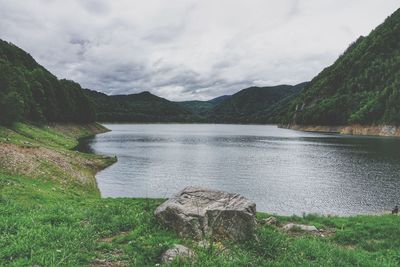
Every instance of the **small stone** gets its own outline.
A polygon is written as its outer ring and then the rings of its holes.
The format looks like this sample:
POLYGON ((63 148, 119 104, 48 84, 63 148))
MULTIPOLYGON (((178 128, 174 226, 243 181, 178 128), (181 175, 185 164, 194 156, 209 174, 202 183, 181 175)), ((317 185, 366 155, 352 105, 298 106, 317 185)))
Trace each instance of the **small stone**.
POLYGON ((162 255, 162 262, 165 264, 169 264, 173 262, 176 258, 185 259, 191 259, 195 257, 196 256, 194 252, 190 249, 182 245, 178 245, 180 244, 176 245, 172 248, 165 251, 162 255))
POLYGON ((277 225, 278 223, 277 219, 275 217, 271 216, 272 217, 269 217, 261 221, 261 224, 272 225, 277 225))
POLYGON ((283 226, 283 228, 284 230, 289 231, 298 229, 305 232, 318 232, 318 230, 315 226, 311 225, 307 225, 291 223, 289 223, 283 226))
POLYGON ((206 240, 202 240, 198 242, 198 246, 202 248, 207 249, 210 247, 210 242, 206 240))

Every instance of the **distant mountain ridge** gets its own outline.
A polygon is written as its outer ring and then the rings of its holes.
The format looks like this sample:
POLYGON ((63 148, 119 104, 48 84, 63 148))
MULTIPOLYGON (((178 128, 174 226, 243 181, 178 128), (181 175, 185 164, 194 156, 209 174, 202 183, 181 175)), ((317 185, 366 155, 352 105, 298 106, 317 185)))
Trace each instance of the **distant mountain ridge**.
POLYGON ((254 87, 242 90, 232 96, 226 95, 215 98, 208 101, 194 101, 174 102, 154 95, 148 92, 126 95, 113 95, 109 96, 103 93, 87 89, 82 89, 78 83, 66 80, 60 80, 40 65, 27 53, 13 44, 0 40, 0 124, 10 124, 16 121, 49 122, 88 122, 96 120, 104 122, 198 122, 233 123, 268 123, 274 121, 270 116, 282 113, 283 102, 297 94, 303 86, 254 87))
POLYGON ((191 115, 190 111, 182 107, 176 103, 154 95, 147 91, 136 94, 124 95, 113 95, 109 96, 103 93, 91 90, 85 89, 84 92, 87 97, 91 100, 94 107, 99 121, 118 122, 184 122, 191 115))
POLYGON ((175 102, 177 103, 188 110, 192 112, 193 115, 198 116, 198 119, 202 118, 205 120, 210 114, 210 113, 213 109, 215 107, 225 100, 231 97, 230 95, 224 95, 212 99, 207 101, 201 101, 197 100, 187 101, 175 102))
POLYGON ((199 122, 204 123, 208 122, 219 123, 275 123, 286 110, 286 103, 300 92, 307 83, 303 83, 295 86, 284 85, 272 87, 253 87, 242 90, 232 96, 226 95, 215 98, 208 101, 190 101, 174 102, 154 95, 149 92, 144 92, 136 94, 124 95, 108 95, 91 90, 84 90, 86 96, 91 100, 96 112, 98 121, 115 122, 199 122))

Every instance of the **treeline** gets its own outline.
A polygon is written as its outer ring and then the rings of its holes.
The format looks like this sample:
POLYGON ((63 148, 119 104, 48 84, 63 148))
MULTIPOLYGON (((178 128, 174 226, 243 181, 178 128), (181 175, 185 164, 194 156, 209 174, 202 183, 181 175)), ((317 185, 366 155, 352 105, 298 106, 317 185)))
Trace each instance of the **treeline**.
POLYGON ((213 108, 208 115, 207 121, 215 123, 257 123, 261 124, 270 123, 279 123, 282 117, 288 110, 288 105, 301 91, 307 83, 302 83, 294 86, 290 85, 282 85, 267 87, 252 87, 242 90, 228 98, 225 99, 213 108))
POLYGON ((95 112, 79 84, 68 80, 59 80, 53 75, 35 61, 30 55, 14 45, 0 39, 0 124, 8 125, 18 121, 25 120, 36 122, 77 122, 81 123, 95 121, 95 112))
POLYGON ((286 109, 288 100, 298 94, 304 85, 292 86, 262 87, 254 87, 243 90, 231 96, 223 96, 207 101, 173 102, 146 92, 128 95, 117 95, 109 96, 102 93, 81 88, 79 84, 68 80, 60 80, 35 61, 30 55, 14 45, 5 41, 0 40, 0 124, 7 125, 20 121, 43 122, 75 122, 80 123, 91 122, 95 120, 114 122, 205 122, 228 123, 268 123, 277 120, 277 114, 282 114, 286 109))
POLYGON ((147 92, 143 92, 138 94, 109 96, 92 90, 84 90, 85 93, 91 100, 95 108, 98 120, 106 122, 178 122, 223 123, 276 123, 287 110, 289 101, 299 94, 306 83, 294 86, 286 85, 271 87, 253 87, 242 90, 231 96, 223 96, 207 101, 195 101, 173 102, 159 97, 147 92))
POLYGON ((105 94, 95 91, 86 89, 84 92, 87 97, 91 100, 96 112, 98 121, 107 122, 186 122, 190 122, 193 118, 193 113, 185 108, 176 103, 154 95, 148 92, 144 92, 136 94, 124 95, 113 95, 109 96, 105 94))
POLYGON ((366 37, 361 37, 347 49, 345 53, 331 66, 322 71, 318 76, 314 78, 297 99, 291 103, 290 110, 283 120, 289 123, 308 125, 382 124, 400 125, 400 10, 398 10, 366 37))

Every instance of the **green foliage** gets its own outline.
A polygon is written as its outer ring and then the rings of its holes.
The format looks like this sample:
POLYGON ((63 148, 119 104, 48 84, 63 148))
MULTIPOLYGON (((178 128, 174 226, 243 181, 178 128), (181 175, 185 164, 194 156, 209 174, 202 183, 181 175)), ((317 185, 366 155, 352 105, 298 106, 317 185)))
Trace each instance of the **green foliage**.
POLYGON ((97 119, 100 121, 125 122, 183 122, 188 121, 191 115, 191 112, 178 104, 156 96, 148 92, 144 92, 137 94, 108 96, 102 93, 90 90, 84 90, 85 95, 91 100, 97 115, 97 119))
POLYGON ((109 264, 124 263, 131 266, 154 266, 160 262, 161 253, 175 244, 184 244, 194 249, 197 255, 193 262, 181 262, 180 266, 370 266, 396 266, 400 265, 399 216, 360 216, 347 218, 310 216, 304 217, 279 217, 280 222, 291 221, 316 225, 320 228, 330 229, 337 232, 331 236, 321 237, 302 235, 293 237, 273 226, 258 226, 257 231, 257 239, 239 244, 227 242, 215 242, 212 248, 201 248, 191 240, 180 238, 157 222, 153 214, 154 210, 162 201, 154 199, 100 199, 93 196, 77 196, 70 191, 60 189, 60 185, 52 181, 37 180, 25 177, 0 174, 1 205, 0 230, 0 262, 7 266, 36 265, 49 266, 85 266, 100 262, 109 264))
POLYGON ((0 93, 0 124, 10 125, 11 124, 16 121, 18 121, 23 117, 24 102, 21 96, 16 92, 10 92, 3 96, 0 93))
POLYGON ((92 102, 95 108, 98 121, 129 122, 198 122, 204 123, 206 122, 217 123, 275 123, 280 121, 281 116, 287 112, 289 102, 301 91, 305 83, 294 86, 256 87, 245 89, 231 96, 223 96, 207 101, 194 101, 172 102, 146 92, 137 94, 108 96, 99 92, 88 90, 84 90, 86 94, 92 102))
POLYGON ((304 91, 290 104, 290 108, 283 120, 288 123, 292 123, 308 125, 329 125, 364 124, 387 124, 400 125, 400 103, 399 105, 400 75, 400 10, 398 10, 383 23, 366 37, 361 37, 347 49, 345 53, 331 66, 325 69, 307 85, 304 91))
POLYGON ((132 122, 200 122, 223 123, 275 123, 280 121, 281 116, 287 112, 288 104, 302 89, 306 83, 293 86, 289 86, 285 85, 273 87, 254 87, 242 90, 231 96, 223 96, 207 101, 195 101, 173 102, 169 101, 146 92, 138 94, 109 96, 95 91, 85 90, 85 94, 90 98, 93 103, 99 121, 132 122))
POLYGON ((286 109, 288 102, 294 97, 299 94, 306 84, 305 82, 294 86, 283 85, 272 87, 253 87, 242 90, 239 92, 226 99, 214 107, 209 116, 208 121, 221 123, 274 123, 279 121, 280 116, 286 109))
POLYGON ((208 117, 210 116, 213 109, 231 97, 232 96, 226 95, 225 95, 206 101, 201 101, 193 100, 195 101, 190 101, 176 102, 180 105, 188 110, 190 110, 194 115, 198 117, 199 120, 203 120, 206 122, 208 117))
POLYGON ((31 56, 19 48, 7 42, 0 40, 0 124, 11 124, 18 121, 27 120, 37 122, 90 122, 95 120, 95 112, 89 101, 78 84, 71 81, 63 80, 59 80, 36 62, 31 56))

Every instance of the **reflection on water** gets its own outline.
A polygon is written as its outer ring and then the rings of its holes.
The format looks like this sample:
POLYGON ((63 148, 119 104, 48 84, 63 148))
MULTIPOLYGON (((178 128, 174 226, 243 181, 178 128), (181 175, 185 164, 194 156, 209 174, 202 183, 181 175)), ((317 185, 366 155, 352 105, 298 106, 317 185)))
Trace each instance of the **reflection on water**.
POLYGON ((189 185, 197 185, 240 193, 256 202, 258 210, 271 213, 286 214, 316 213, 346 215, 381 212, 392 208, 400 202, 400 138, 357 137, 308 133, 282 129, 272 126, 247 125, 183 124, 110 124, 105 126, 113 131, 83 141, 96 153, 118 156, 118 162, 97 175, 99 187, 104 197, 167 197, 189 185))

